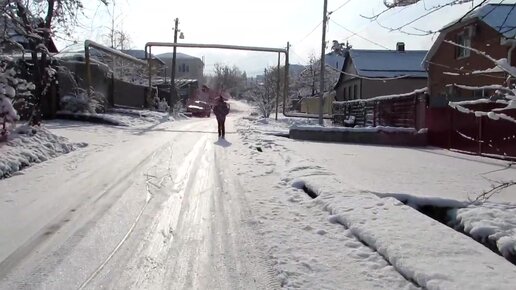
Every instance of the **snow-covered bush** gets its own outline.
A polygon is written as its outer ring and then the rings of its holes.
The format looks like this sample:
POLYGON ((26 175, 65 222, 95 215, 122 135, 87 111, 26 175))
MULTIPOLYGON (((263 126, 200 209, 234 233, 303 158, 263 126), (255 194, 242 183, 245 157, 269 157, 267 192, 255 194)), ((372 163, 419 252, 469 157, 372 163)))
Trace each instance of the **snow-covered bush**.
POLYGON ((32 90, 34 89, 34 85, 28 82, 24 79, 18 77, 18 72, 17 72, 14 60, 10 58, 2 56, 0 59, 0 126, 1 124, 0 135, 5 136, 8 132, 8 128, 10 124, 12 128, 19 117, 19 116, 13 105, 13 101, 16 97, 23 98, 19 101, 24 102, 23 97, 30 95, 32 90))
POLYGON ((157 103, 157 111, 162 112, 168 112, 170 109, 170 107, 165 99, 159 99, 157 103))
POLYGON ((176 116, 180 113, 183 113, 185 110, 183 103, 180 101, 178 101, 173 107, 172 111, 175 116, 176 116))
POLYGON ((167 102, 165 98, 159 98, 158 96, 154 96, 152 100, 153 104, 152 102, 151 108, 159 112, 168 112, 170 111, 170 107, 167 102))
POLYGON ((73 92, 63 96, 60 100, 60 106, 61 110, 74 113, 100 113, 104 112, 106 104, 106 99, 103 95, 91 90, 91 97, 88 96, 87 91, 81 88, 75 88, 73 92))

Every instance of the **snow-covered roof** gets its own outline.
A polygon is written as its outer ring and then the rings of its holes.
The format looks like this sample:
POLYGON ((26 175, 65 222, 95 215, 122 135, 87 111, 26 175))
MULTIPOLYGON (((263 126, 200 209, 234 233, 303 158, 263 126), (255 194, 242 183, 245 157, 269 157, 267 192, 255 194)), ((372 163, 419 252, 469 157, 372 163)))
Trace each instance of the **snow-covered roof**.
POLYGON ((516 35, 516 4, 489 4, 481 6, 477 9, 466 15, 459 21, 455 21, 445 26, 441 31, 445 30, 455 25, 455 24, 467 22, 471 20, 478 19, 502 34, 505 38, 514 38, 516 35))
POLYGON ((330 66, 332 67, 340 70, 342 67, 344 63, 345 59, 345 57, 334 52, 332 52, 325 55, 325 63, 330 66))
POLYGON ((403 76, 407 76, 421 78, 427 78, 427 73, 421 64, 427 52, 422 50, 405 51, 403 52, 384 50, 366 50, 352 49, 349 51, 350 57, 359 76, 367 77, 390 78, 403 76))
MULTIPOLYGON (((0 30, 4 37, 0 42, 11 41, 22 45, 25 49, 29 49, 29 41, 26 35, 22 31, 22 29, 16 26, 12 21, 12 20, 4 15, 0 15, 0 30)), ((58 50, 51 36, 46 46, 50 53, 57 53, 58 50)), ((32 21, 39 21, 39 19, 35 18, 31 18, 32 21)), ((34 22, 34 27, 38 26, 34 22)), ((37 33, 33 33, 33 35, 37 35, 37 33)))
MULTIPOLYGON (((129 50, 121 50, 121 52, 132 56, 136 58, 144 60, 145 58, 145 51, 143 50, 131 49, 127 49, 129 50)), ((151 54, 151 59, 155 59, 159 61, 160 63, 165 64, 165 62, 158 57, 153 54, 151 54)))

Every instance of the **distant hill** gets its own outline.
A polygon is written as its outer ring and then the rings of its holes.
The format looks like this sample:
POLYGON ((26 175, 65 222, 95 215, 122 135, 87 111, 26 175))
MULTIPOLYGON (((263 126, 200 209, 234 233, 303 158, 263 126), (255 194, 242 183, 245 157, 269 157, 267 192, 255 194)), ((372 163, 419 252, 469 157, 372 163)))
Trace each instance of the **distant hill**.
POLYGON ((301 72, 305 69, 305 67, 304 65, 296 64, 290 64, 289 67, 289 71, 292 77, 293 76, 299 76, 301 72))

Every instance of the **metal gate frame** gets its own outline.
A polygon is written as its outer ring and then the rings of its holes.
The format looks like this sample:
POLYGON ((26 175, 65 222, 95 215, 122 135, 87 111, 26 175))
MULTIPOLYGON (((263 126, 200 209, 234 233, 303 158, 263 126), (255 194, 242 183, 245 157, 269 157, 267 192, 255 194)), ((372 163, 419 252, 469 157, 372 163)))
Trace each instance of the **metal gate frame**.
POLYGON ((149 91, 150 93, 152 84, 151 63, 151 55, 152 47, 171 47, 178 48, 176 47, 191 48, 205 48, 224 49, 237 50, 252 51, 265 52, 278 53, 278 73, 276 101, 276 114, 275 118, 277 121, 278 115, 278 110, 280 90, 280 59, 281 53, 285 54, 285 70, 284 74, 285 80, 283 90, 283 113, 285 116, 289 116, 286 111, 285 103, 288 95, 289 79, 289 43, 287 43, 287 49, 279 48, 262 47, 244 46, 233 45, 213 44, 205 44, 183 43, 159 42, 147 42, 145 46, 145 59, 147 60, 149 68, 149 74, 148 78, 149 82, 149 91))
MULTIPOLYGON (((130 61, 144 66, 148 63, 127 54, 123 53, 120 51, 100 44, 90 40, 86 40, 84 43, 85 53, 86 74, 87 80, 87 93, 89 98, 91 98, 91 85, 92 81, 91 70, 91 63, 90 46, 98 50, 115 55, 119 57, 130 61)), ((114 106, 113 105, 113 101, 111 97, 109 99, 110 105, 114 106)))

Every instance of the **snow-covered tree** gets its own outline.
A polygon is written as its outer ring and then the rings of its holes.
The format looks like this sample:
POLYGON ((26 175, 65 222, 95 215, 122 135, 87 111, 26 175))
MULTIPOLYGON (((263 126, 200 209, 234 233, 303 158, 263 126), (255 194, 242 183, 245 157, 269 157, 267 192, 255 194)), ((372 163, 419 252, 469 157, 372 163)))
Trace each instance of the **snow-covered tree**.
MULTIPOLYGON (((320 77, 321 73, 320 64, 320 58, 318 58, 313 54, 309 56, 309 63, 301 73, 299 77, 295 82, 299 86, 298 90, 305 92, 309 92, 310 96, 316 96, 320 91, 320 77)), ((323 91, 331 91, 333 88, 338 77, 340 73, 334 68, 333 69, 327 65, 324 74, 324 86, 323 91)))
MULTIPOLYGON (((40 109, 43 98, 47 95, 47 91, 52 83, 55 79, 56 68, 52 65, 52 55, 49 50, 52 41, 52 37, 57 35, 64 36, 71 36, 73 29, 77 23, 77 17, 83 8, 82 0, 41 0, 37 1, 29 0, 4 0, 0 2, 0 13, 5 22, 8 23, 8 29, 3 29, 1 37, 3 43, 11 43, 18 46, 23 52, 30 52, 30 77, 33 82, 35 87, 34 92, 35 100, 30 121, 31 124, 39 124, 41 116, 40 109), (22 38, 23 45, 19 45, 22 38), (17 37, 13 38, 14 33, 17 37)), ((108 0, 99 0, 106 4, 108 0)))
POLYGON ((231 95, 236 96, 244 89, 246 82, 247 78, 246 73, 241 71, 238 67, 235 66, 231 67, 227 65, 219 64, 215 64, 214 72, 215 74, 211 80, 210 88, 212 87, 219 91, 229 92, 231 95))
POLYGON ((283 79, 283 75, 282 71, 284 68, 280 68, 280 95, 277 95, 278 67, 270 67, 265 70, 262 82, 255 84, 248 90, 247 94, 247 98, 257 105, 261 114, 265 118, 269 118, 276 106, 276 99, 282 100, 281 95, 281 91, 283 79))

